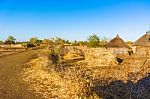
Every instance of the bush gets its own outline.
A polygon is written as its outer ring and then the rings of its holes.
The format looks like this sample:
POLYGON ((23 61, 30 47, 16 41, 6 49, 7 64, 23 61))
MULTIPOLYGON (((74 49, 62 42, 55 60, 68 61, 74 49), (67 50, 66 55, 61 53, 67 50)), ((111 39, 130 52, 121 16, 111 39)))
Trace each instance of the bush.
POLYGON ((57 64, 59 61, 59 57, 58 53, 55 52, 54 49, 45 49, 41 51, 41 56, 47 57, 52 63, 53 64, 57 64))
POLYGON ((48 58, 50 58, 48 59, 52 61, 52 64, 57 64, 59 62, 60 58, 59 59, 59 54, 57 53, 53 50, 51 50, 48 58))
POLYGON ((88 46, 91 47, 98 47, 100 42, 100 38, 95 34, 88 37, 88 46))
POLYGON ((27 48, 36 47, 34 44, 29 43, 28 45, 27 43, 27 48))

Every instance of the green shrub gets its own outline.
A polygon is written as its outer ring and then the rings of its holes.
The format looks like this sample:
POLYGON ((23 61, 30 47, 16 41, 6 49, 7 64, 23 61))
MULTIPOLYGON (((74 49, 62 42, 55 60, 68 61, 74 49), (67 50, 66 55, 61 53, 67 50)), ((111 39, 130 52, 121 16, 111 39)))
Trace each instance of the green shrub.
POLYGON ((88 37, 88 46, 91 47, 98 47, 100 42, 100 38, 95 34, 88 37))

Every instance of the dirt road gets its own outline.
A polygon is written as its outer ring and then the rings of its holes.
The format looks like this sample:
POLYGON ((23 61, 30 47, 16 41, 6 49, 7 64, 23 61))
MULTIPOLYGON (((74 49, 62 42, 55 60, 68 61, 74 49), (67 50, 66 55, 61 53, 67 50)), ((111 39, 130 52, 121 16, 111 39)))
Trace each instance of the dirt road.
POLYGON ((7 56, 1 57, 0 58, 0 99, 43 99, 39 96, 36 96, 36 95, 32 93, 27 90, 27 85, 24 84, 21 79, 21 71, 22 71, 24 67, 25 66, 21 65, 27 62, 31 59, 36 58, 38 51, 36 50, 33 50, 29 51, 20 53, 7 56))

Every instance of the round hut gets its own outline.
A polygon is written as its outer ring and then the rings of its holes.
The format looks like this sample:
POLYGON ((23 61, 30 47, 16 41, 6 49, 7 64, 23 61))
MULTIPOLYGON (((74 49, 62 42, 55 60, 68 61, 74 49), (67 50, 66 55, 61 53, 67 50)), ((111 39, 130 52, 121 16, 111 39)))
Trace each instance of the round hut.
POLYGON ((137 55, 144 56, 150 55, 150 31, 147 31, 149 32, 145 32, 147 33, 134 42, 133 47, 133 49, 136 51, 134 51, 137 55))
POLYGON ((124 41, 117 33, 117 36, 111 40, 106 44, 106 48, 112 52, 113 53, 117 55, 119 54, 120 55, 128 54, 129 50, 130 50, 130 47, 126 44, 128 43, 124 42, 124 41))

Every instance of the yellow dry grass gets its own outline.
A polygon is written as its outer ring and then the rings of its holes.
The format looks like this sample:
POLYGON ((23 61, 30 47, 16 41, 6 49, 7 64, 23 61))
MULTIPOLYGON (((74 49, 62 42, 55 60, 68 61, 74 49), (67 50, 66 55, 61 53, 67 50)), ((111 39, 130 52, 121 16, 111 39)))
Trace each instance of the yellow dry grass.
POLYGON ((73 59, 82 58, 84 57, 76 53, 69 53, 62 58, 67 59, 73 59))
MULTIPOLYGON (((101 67, 97 66, 89 65, 87 61, 71 62, 71 67, 69 63, 65 64, 65 69, 56 72, 51 63, 46 57, 40 57, 38 58, 33 60, 27 64, 29 68, 25 69, 22 74, 23 79, 29 86, 29 90, 41 95, 46 99, 54 98, 55 99, 100 99, 101 95, 95 92, 99 92, 106 91, 108 95, 109 94, 110 94, 115 97, 117 97, 114 92, 114 96, 109 90, 101 89, 96 90, 91 88, 103 87, 106 86, 110 84, 114 81, 121 81, 122 85, 128 83, 126 82, 131 81, 134 83, 138 82, 142 78, 147 76, 150 71, 150 60, 149 60, 141 59, 138 57, 131 57, 125 58, 125 61, 120 65, 116 66, 111 66, 101 67), (140 65, 136 68, 137 64, 138 61, 140 65)), ((120 85, 115 84, 117 85, 113 85, 114 90, 122 90, 118 88, 120 85)), ((127 86, 124 85, 124 87, 129 87, 127 86)), ((120 93, 124 91, 123 89, 120 93)), ((60 66, 64 67, 62 65, 62 64, 60 66)), ((76 55, 73 55, 74 56, 76 57, 76 55)), ((120 92, 116 93, 117 94, 120 92)), ((101 96, 104 97, 106 96, 101 96)), ((120 99, 122 98, 117 98, 120 99)))
POLYGON ((77 73, 74 68, 70 69, 63 73, 63 75, 53 70, 52 68, 48 71, 45 70, 45 67, 46 69, 48 64, 50 65, 48 60, 42 57, 36 59, 31 61, 31 62, 27 64, 28 66, 29 64, 30 68, 25 69, 23 73, 22 74, 23 79, 29 86, 29 90, 33 91, 38 94, 40 94, 46 99, 52 98, 65 99, 78 99, 85 96, 86 90, 87 92, 86 82, 81 80, 81 72, 77 71, 77 73))

